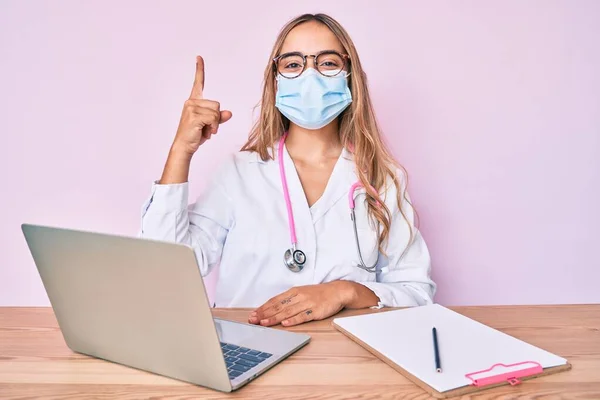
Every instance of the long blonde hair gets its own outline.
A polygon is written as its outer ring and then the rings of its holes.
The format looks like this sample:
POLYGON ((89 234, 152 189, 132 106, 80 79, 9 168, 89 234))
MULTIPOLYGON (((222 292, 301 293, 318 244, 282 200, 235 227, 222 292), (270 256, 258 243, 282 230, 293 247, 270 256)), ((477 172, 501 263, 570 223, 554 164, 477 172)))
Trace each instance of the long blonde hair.
POLYGON ((292 29, 305 22, 316 21, 328 27, 336 36, 349 56, 351 71, 348 84, 354 101, 339 117, 339 132, 341 143, 353 152, 357 174, 366 191, 369 219, 380 227, 378 246, 380 251, 385 254, 383 248, 389 236, 392 215, 379 193, 385 186, 389 177, 396 187, 398 207, 410 230, 409 245, 414 237, 413 228, 402 207, 403 199, 407 201, 406 191, 407 181, 402 185, 399 180, 398 171, 407 179, 406 170, 396 162, 382 141, 368 90, 366 75, 363 70, 355 47, 348 33, 336 20, 325 14, 304 14, 288 22, 281 30, 273 47, 264 75, 262 99, 260 103, 260 115, 241 151, 257 152, 264 162, 273 156, 276 144, 282 135, 289 127, 289 120, 275 108, 276 81, 276 69, 272 60, 278 55, 287 36, 292 29), (269 155, 269 147, 272 151, 269 155))

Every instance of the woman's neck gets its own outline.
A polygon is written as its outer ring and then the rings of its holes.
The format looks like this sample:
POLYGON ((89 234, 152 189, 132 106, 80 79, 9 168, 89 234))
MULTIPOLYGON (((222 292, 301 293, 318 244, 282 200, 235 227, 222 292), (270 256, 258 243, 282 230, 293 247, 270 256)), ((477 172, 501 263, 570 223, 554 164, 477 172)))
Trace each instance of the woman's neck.
POLYGON ((342 145, 339 137, 337 120, 322 128, 317 130, 310 130, 302 128, 294 124, 290 124, 286 141, 286 146, 290 156, 294 159, 299 159, 306 162, 320 162, 325 159, 334 158, 338 158, 342 149, 342 145))

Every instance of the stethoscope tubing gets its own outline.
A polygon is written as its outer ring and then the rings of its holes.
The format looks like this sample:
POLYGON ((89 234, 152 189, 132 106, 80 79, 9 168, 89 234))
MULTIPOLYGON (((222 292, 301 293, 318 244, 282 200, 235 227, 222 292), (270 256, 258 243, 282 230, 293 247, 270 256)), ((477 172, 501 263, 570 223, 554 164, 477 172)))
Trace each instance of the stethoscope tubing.
MULTIPOLYGON (((306 258, 303 252, 297 249, 297 239, 294 218, 284 165, 283 153, 285 140, 287 136, 287 132, 285 132, 280 139, 278 146, 278 161, 283 191, 284 198, 286 205, 291 244, 292 248, 285 251, 284 258, 284 263, 292 272, 300 272, 303 268, 306 258), (298 257, 293 257, 296 253, 301 253, 302 262, 298 263, 294 260, 298 257)), ((363 259, 359 241, 355 215, 355 203, 354 194, 357 189, 363 186, 361 182, 356 182, 351 187, 349 191, 348 198, 351 219, 353 224, 353 228, 357 253, 360 263, 355 266, 372 273, 377 272, 377 262, 371 266, 367 266, 363 259)))

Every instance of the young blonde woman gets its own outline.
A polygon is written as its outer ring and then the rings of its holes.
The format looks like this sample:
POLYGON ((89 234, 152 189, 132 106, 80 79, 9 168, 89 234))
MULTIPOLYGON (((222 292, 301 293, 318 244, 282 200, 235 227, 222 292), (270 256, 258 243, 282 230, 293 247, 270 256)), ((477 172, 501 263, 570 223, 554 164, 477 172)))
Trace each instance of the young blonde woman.
POLYGON ((197 56, 196 76, 190 97, 185 103, 177 132, 160 180, 153 185, 152 193, 143 210, 142 237, 184 243, 194 247, 203 276, 219 265, 215 306, 220 307, 253 307, 247 321, 254 324, 289 326, 330 316, 345 308, 424 305, 433 302, 435 284, 430 278, 430 259, 427 247, 414 222, 414 213, 406 193, 406 177, 383 144, 358 54, 347 32, 330 16, 306 14, 288 23, 279 34, 265 71, 260 116, 241 151, 223 162, 202 196, 188 206, 188 176, 192 157, 210 149, 206 143, 233 114, 222 109, 219 102, 203 98, 204 66, 202 58, 197 56))

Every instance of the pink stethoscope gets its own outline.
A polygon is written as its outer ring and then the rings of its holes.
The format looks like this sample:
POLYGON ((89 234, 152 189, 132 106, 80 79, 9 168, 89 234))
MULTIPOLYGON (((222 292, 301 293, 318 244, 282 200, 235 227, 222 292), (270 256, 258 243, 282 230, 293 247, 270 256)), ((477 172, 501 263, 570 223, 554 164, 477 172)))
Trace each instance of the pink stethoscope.
MULTIPOLYGON (((282 135, 279 142, 278 149, 278 157, 280 173, 284 197, 286 203, 290 233, 292 247, 286 250, 284 254, 284 263, 288 269, 294 272, 301 272, 306 262, 306 254, 301 250, 297 249, 297 240, 293 212, 286 177, 284 169, 283 152, 285 140, 287 136, 287 132, 282 135)), ((360 263, 356 266, 369 272, 376 273, 376 263, 370 267, 366 266, 361 253, 360 246, 355 218, 355 207, 354 194, 355 190, 363 186, 361 182, 356 182, 351 187, 348 196, 350 214, 353 225, 356 249, 360 263)))

